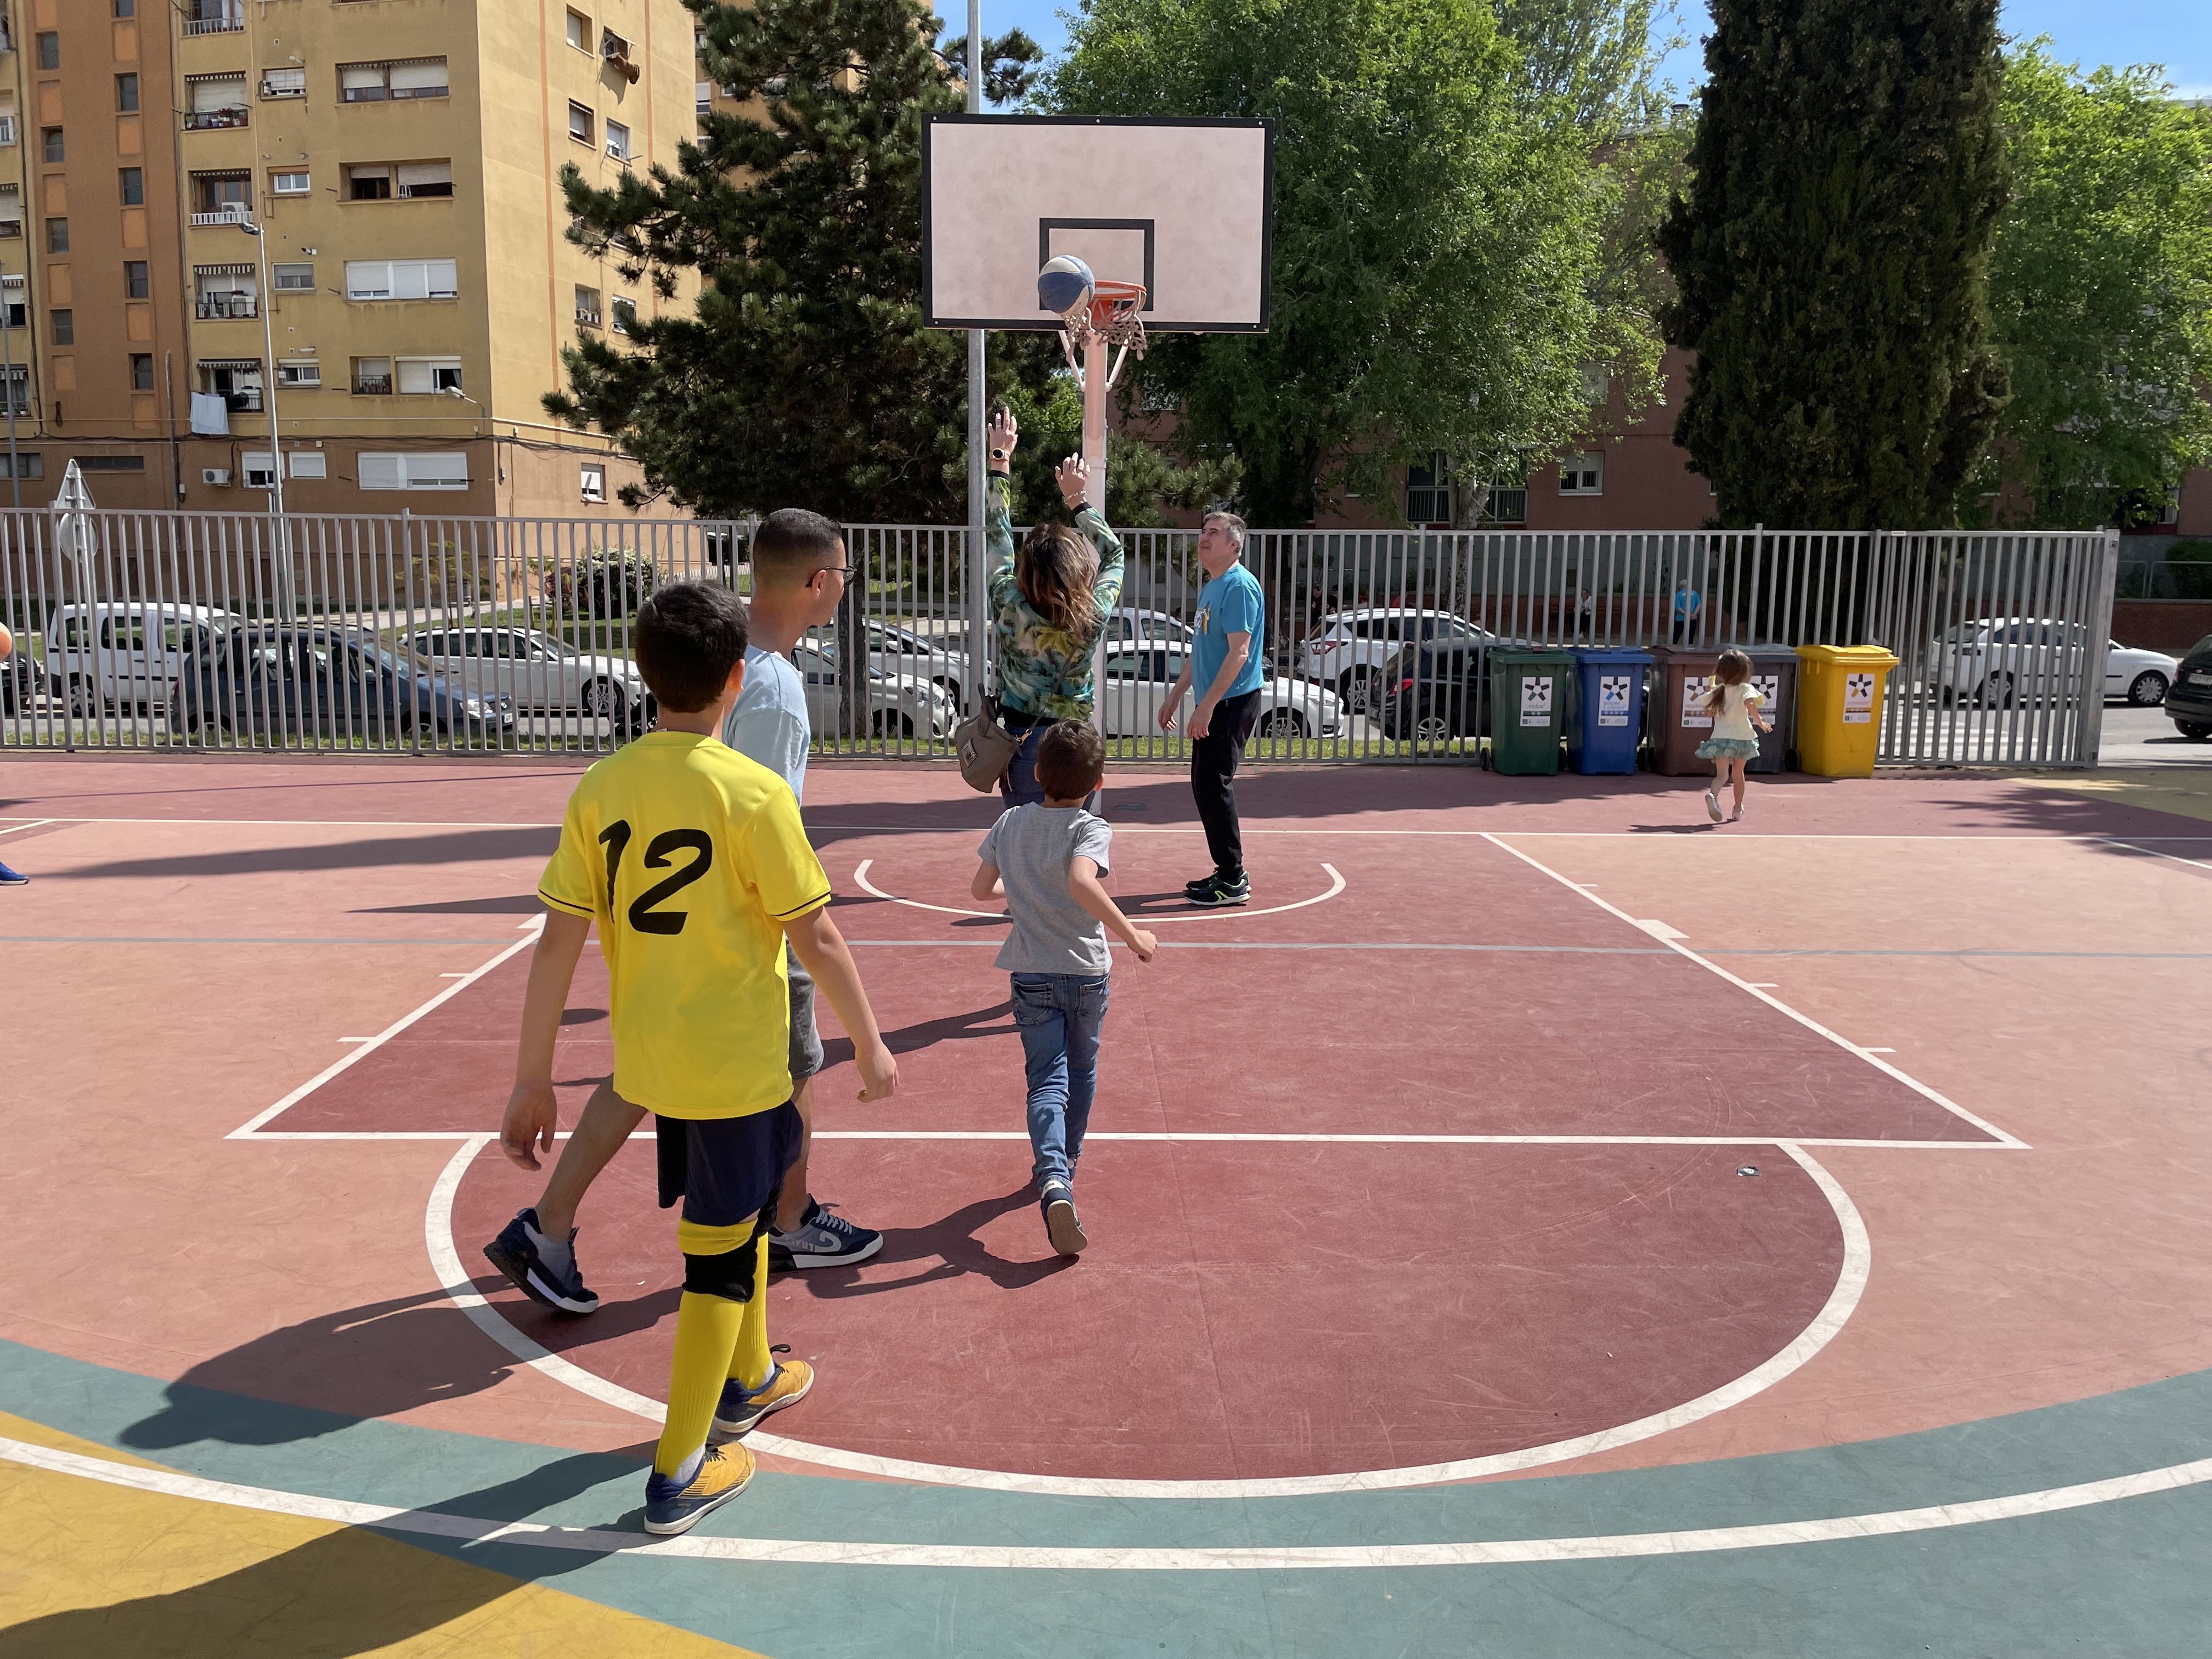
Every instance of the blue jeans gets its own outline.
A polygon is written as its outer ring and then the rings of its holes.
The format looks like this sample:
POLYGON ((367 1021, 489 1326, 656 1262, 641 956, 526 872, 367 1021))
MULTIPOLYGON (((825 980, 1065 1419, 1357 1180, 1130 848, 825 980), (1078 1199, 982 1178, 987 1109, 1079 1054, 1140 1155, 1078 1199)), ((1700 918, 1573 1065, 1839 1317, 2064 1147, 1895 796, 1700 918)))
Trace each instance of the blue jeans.
POLYGON ((1040 1183, 1054 1179, 1072 1184, 1095 1095, 1097 1054, 1109 988, 1108 975, 1014 974, 1012 978, 1015 1017, 1024 1049, 1027 1085, 1027 1120, 1033 1151, 1033 1171, 1040 1183))
MULTIPOLYGON (((1035 770, 1038 748, 1051 721, 1025 728, 1010 726, 1008 734, 1015 738, 1018 745, 999 788, 1006 807, 1042 803, 1048 797, 1036 780, 1035 770)), ((1103 791, 1094 790, 1085 802, 1086 810, 1097 812, 1103 791)))

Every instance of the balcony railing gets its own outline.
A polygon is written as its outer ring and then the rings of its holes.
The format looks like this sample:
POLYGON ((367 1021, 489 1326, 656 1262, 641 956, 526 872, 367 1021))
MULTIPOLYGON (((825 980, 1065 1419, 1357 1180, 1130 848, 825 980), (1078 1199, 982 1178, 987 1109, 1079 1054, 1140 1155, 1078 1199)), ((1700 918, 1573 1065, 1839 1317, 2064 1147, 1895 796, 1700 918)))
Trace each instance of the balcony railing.
POLYGON ((369 395, 386 396, 392 395, 393 389, 393 380, 389 377, 359 376, 353 380, 352 390, 355 395, 369 395))
POLYGON ((240 105, 212 110, 186 112, 183 124, 186 131, 204 131, 245 127, 248 125, 249 112, 246 106, 240 105))
POLYGON ((1528 489, 1524 487, 1492 488, 1479 519, 1483 525, 1514 526, 1525 525, 1528 516, 1528 489))
POLYGON ((13 219, 0 219, 0 239, 19 237, 22 235, 22 221, 19 218, 13 219))
POLYGON ((262 392, 258 387, 241 391, 234 391, 222 394, 228 411, 233 413, 260 413, 263 407, 262 392))
POLYGON ((258 316, 258 296, 252 294, 240 292, 225 292, 198 295, 195 313, 199 320, 252 319, 258 316))
POLYGON ((190 224, 194 228, 249 224, 252 222, 249 207, 243 204, 228 204, 217 209, 193 212, 190 216, 190 224))
POLYGON ((242 5, 222 3, 218 0, 212 3, 208 0, 202 0, 192 8, 193 14, 184 23, 184 33, 188 35, 202 35, 226 32, 239 32, 244 29, 244 9, 242 5))
POLYGON ((599 309, 579 307, 575 312, 575 321, 580 325, 596 328, 602 325, 602 313, 599 309))
POLYGON ((17 143, 16 118, 11 114, 0 117, 0 146, 12 146, 17 143))

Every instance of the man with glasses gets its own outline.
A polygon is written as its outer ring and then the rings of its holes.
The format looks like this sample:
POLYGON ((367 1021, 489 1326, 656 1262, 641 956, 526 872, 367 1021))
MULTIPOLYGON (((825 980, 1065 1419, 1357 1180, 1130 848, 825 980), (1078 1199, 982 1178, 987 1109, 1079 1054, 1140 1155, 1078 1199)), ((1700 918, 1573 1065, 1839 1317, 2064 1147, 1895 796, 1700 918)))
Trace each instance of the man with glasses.
MULTIPOLYGON (((750 631, 743 689, 720 732, 723 743, 782 777, 802 802, 811 732, 803 678, 788 654, 808 630, 833 620, 851 568, 841 527, 832 520, 805 509, 782 509, 764 519, 752 539, 750 631)), ((537 1206, 520 1212, 484 1253, 515 1285, 539 1302, 574 1315, 595 1311, 599 1298, 585 1286, 574 1253, 575 1212, 589 1186, 641 1121, 643 1111, 601 1085, 586 1104, 537 1206)), ((790 1013, 789 1066, 803 1139, 779 1194, 775 1231, 769 1238, 769 1266, 775 1271, 849 1265, 864 1261, 880 1250, 883 1235, 845 1220, 811 1196, 806 1176, 813 1120, 811 1080, 824 1061, 815 1024, 813 982, 796 957, 787 953, 790 1013)))

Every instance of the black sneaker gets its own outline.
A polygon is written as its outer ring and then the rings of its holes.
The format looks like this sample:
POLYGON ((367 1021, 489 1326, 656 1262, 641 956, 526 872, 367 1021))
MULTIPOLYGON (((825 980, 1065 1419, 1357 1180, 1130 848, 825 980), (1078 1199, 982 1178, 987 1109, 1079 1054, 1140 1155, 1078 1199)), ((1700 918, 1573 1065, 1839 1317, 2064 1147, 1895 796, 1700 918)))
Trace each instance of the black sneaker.
POLYGON ((1191 884, 1185 890, 1188 902, 1205 908, 1248 904, 1252 895, 1249 875, 1241 874, 1232 881, 1217 873, 1199 883, 1191 884))
POLYGON ((486 1257, 514 1285, 537 1302, 569 1314, 581 1316, 596 1312, 600 1300, 584 1285, 573 1249, 574 1232, 571 1232, 571 1261, 565 1275, 558 1274, 544 1261, 530 1237, 531 1229, 540 1231, 534 1209, 524 1209, 483 1251, 486 1257))
POLYGON ((882 1248, 883 1234, 850 1223, 811 1197, 799 1225, 788 1232, 771 1232, 769 1240, 769 1260, 771 1272, 854 1265, 873 1255, 882 1248))
POLYGON ((1079 1223, 1068 1186, 1054 1179, 1043 1185, 1040 1206, 1049 1241, 1057 1254, 1068 1257, 1079 1255, 1089 1242, 1079 1223))

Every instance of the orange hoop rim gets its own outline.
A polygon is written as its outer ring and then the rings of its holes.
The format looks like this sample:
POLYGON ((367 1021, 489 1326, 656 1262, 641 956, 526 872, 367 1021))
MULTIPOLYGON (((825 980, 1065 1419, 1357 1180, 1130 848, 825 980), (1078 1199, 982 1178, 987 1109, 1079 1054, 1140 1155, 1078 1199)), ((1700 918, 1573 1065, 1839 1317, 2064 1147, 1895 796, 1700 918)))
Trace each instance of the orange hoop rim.
POLYGON ((1092 325, 1102 330, 1115 319, 1131 316, 1141 309, 1147 294, 1145 284, 1110 279, 1096 279, 1088 311, 1092 325))

